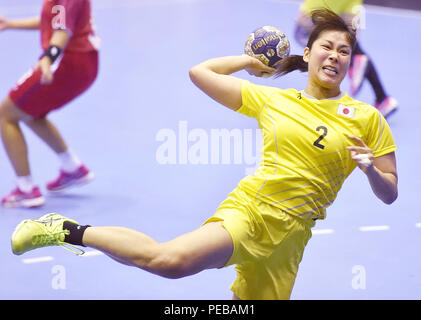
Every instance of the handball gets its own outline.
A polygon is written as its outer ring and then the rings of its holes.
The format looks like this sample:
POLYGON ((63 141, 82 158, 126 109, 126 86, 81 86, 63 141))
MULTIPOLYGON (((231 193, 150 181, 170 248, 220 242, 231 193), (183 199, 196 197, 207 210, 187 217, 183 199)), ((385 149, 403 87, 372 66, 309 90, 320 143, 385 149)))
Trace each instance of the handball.
POLYGON ((246 54, 258 59, 266 65, 270 67, 274 67, 281 60, 289 55, 290 51, 290 44, 288 38, 282 31, 275 27, 269 26, 264 26, 257 29, 250 34, 247 39, 244 50, 246 54))

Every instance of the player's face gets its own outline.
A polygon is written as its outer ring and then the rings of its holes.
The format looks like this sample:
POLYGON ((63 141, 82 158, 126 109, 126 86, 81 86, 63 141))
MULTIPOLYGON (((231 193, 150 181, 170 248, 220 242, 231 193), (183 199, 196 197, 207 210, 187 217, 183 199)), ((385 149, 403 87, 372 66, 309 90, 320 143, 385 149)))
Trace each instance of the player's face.
POLYGON ((334 88, 339 86, 346 74, 351 60, 351 47, 346 33, 341 31, 323 31, 314 42, 311 49, 305 47, 304 54, 304 60, 308 62, 309 80, 324 88, 334 88))

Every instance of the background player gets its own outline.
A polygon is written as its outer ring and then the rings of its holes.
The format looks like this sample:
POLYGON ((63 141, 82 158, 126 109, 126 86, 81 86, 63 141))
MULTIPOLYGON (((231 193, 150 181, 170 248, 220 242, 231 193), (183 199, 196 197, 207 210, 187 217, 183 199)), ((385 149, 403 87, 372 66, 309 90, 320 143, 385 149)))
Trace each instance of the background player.
POLYGON ((325 218, 326 208, 332 204, 346 177, 358 166, 365 174, 375 195, 385 203, 390 204, 397 198, 397 178, 393 139, 386 121, 376 109, 341 93, 340 84, 347 73, 355 38, 341 18, 329 11, 318 11, 314 15, 318 22, 311 35, 303 56, 290 56, 279 66, 279 74, 307 68, 308 82, 305 90, 285 89, 257 85, 230 75, 244 69, 257 76, 275 71, 254 58, 245 55, 216 58, 204 62, 190 69, 190 77, 195 84, 213 99, 232 110, 256 118, 263 132, 263 161, 254 175, 247 176, 219 207, 215 215, 194 231, 167 242, 160 243, 143 233, 123 227, 96 227, 78 225, 75 221, 56 214, 48 214, 37 220, 25 220, 17 226, 12 236, 12 249, 15 254, 50 245, 82 245, 98 249, 121 263, 139 268, 164 277, 177 278, 191 275, 206 269, 236 264, 237 278, 232 287, 236 299, 289 299, 292 290, 300 261, 316 220, 325 218))
MULTIPOLYGON (((351 83, 350 92, 351 96, 356 96, 359 92, 362 86, 364 79, 368 80, 374 92, 375 96, 374 106, 386 117, 387 117, 399 108, 397 100, 386 93, 372 60, 361 47, 357 40, 352 56, 351 65, 349 69, 349 75, 351 83)), ((305 0, 301 6, 296 20, 295 35, 296 40, 305 48, 308 38, 314 26, 311 20, 311 11, 325 7, 333 11, 342 17, 351 28, 357 29, 357 37, 360 30, 360 24, 359 17, 363 2, 363 0, 305 0)))
POLYGON ((92 180, 94 175, 78 158, 70 149, 55 126, 47 118, 48 113, 63 106, 87 90, 95 80, 98 70, 98 62, 97 39, 94 34, 91 22, 91 5, 89 0, 43 0, 41 16, 25 19, 8 20, 0 17, 0 30, 13 29, 33 29, 40 30, 42 48, 44 53, 34 67, 20 79, 2 102, 0 108, 1 133, 3 144, 17 177, 17 188, 2 199, 2 205, 8 207, 31 207, 43 205, 45 200, 39 188, 33 184, 29 164, 27 146, 19 124, 23 122, 49 146, 58 156, 61 161, 61 168, 58 178, 46 184, 49 191, 58 191, 74 185, 86 183, 92 180))

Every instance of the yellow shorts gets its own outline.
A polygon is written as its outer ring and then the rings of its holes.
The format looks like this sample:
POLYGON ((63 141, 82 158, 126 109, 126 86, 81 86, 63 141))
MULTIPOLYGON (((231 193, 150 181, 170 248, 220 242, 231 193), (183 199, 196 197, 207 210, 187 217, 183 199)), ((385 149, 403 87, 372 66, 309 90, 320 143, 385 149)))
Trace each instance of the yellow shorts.
POLYGON ((233 240, 234 249, 233 254, 226 266, 236 264, 237 278, 230 288, 238 298, 246 300, 270 300, 289 299, 292 291, 299 265, 306 245, 311 236, 311 227, 315 225, 313 221, 307 221, 284 212, 280 209, 256 199, 237 187, 218 208, 214 216, 207 220, 204 224, 217 221, 223 221, 223 226, 230 234, 233 240))

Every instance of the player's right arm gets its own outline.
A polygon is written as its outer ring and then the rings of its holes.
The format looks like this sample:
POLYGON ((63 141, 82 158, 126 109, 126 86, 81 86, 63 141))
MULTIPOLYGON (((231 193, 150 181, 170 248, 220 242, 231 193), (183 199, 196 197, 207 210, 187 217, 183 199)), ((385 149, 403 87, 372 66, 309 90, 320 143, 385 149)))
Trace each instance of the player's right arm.
POLYGON ((9 20, 2 17, 0 17, 0 31, 6 30, 9 29, 17 29, 32 30, 39 29, 40 27, 40 17, 38 16, 36 17, 27 18, 21 19, 17 19, 9 20))
POLYGON ((241 83, 241 79, 231 76, 232 73, 245 69, 251 74, 257 76, 261 76, 265 73, 272 73, 276 70, 265 65, 257 59, 251 57, 246 55, 240 56, 232 56, 216 58, 208 60, 191 68, 189 74, 193 83, 214 100, 235 111, 239 109, 242 105, 241 83))

